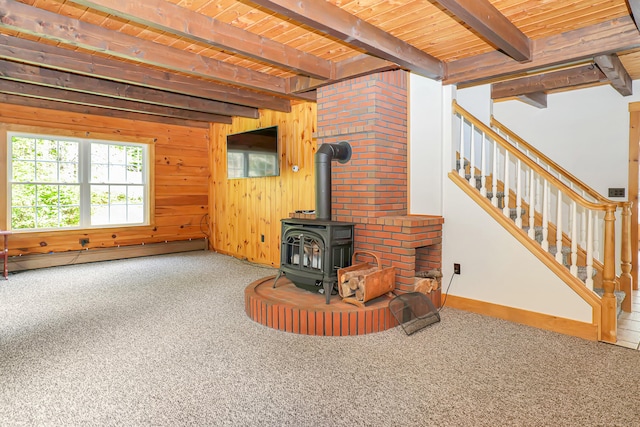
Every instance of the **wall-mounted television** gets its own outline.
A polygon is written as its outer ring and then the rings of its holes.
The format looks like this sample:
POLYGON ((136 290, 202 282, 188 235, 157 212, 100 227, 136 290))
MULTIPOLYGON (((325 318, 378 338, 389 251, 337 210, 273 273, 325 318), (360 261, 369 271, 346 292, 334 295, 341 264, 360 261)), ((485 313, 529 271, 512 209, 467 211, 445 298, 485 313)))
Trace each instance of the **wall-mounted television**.
POLYGON ((227 135, 227 176, 231 179, 235 178, 277 176, 279 175, 279 159, 278 126, 264 128, 227 135))

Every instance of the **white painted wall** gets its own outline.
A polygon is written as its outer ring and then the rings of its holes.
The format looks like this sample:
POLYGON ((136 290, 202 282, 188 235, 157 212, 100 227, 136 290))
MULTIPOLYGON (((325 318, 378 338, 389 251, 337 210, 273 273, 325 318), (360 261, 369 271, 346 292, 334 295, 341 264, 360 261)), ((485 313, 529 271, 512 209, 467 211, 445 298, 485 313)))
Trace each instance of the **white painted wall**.
POLYGON ((443 86, 437 81, 413 74, 410 74, 409 86, 410 90, 409 121, 409 212, 416 214, 443 215, 443 210, 443 144, 443 86))
POLYGON ((484 85, 458 90, 456 93, 456 102, 471 114, 487 125, 490 121, 492 105, 490 101, 491 91, 490 85, 484 85))

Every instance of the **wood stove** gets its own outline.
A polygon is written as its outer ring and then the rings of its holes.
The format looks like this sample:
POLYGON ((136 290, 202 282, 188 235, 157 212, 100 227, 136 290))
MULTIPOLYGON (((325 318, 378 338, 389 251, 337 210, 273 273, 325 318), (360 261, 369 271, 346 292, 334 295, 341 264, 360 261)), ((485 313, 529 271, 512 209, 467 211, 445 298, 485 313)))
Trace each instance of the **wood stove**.
POLYGON ((353 249, 354 224, 350 223, 313 219, 288 218, 282 220, 280 269, 273 283, 274 289, 279 278, 284 275, 298 287, 313 292, 324 293, 328 305, 332 291, 337 281, 337 270, 350 265, 353 249))
POLYGON ((282 219, 280 268, 273 284, 274 289, 279 278, 284 274, 298 287, 314 292, 324 293, 328 305, 334 285, 337 281, 337 270, 350 265, 353 252, 354 224, 350 223, 331 221, 331 162, 335 160, 341 163, 346 163, 351 159, 352 149, 348 142, 342 141, 338 143, 326 143, 321 145, 315 155, 315 168, 316 202, 315 219, 294 218, 282 219))

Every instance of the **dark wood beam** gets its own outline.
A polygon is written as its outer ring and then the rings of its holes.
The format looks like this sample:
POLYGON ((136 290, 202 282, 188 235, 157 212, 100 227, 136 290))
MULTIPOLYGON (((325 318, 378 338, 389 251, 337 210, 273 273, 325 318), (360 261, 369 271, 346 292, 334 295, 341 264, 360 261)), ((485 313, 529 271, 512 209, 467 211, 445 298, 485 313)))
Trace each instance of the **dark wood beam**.
POLYGON ((632 95, 633 92, 632 87, 632 80, 621 61, 616 54, 610 54, 608 55, 599 55, 594 57, 594 60, 597 65, 607 77, 612 85, 621 95, 626 96, 632 95))
POLYGON ((537 108, 543 109, 547 107, 547 94, 543 92, 535 92, 519 95, 517 98, 521 101, 537 108))
POLYGON ((361 54, 352 58, 340 61, 335 63, 334 78, 330 81, 322 80, 301 76, 293 76, 288 79, 288 92, 297 93, 301 93, 330 84, 368 74, 398 69, 397 65, 388 61, 365 54, 361 54))
POLYGON ((147 88, 90 77, 68 73, 0 59, 0 78, 34 84, 121 99, 158 105, 214 114, 255 118, 259 118, 258 109, 225 103, 147 88))
POLYGON ((232 65, 183 50, 159 44, 47 11, 12 0, 0 0, 0 28, 34 36, 72 46, 111 55, 136 62, 190 75, 213 79, 240 86, 284 95, 286 82, 282 78, 232 65))
POLYGON ((252 2, 275 12, 281 14, 366 51, 374 55, 397 64, 417 74, 434 79, 441 79, 444 74, 444 67, 441 61, 405 42, 326 1, 308 0, 252 0, 252 2))
POLYGON ((608 80, 603 72, 593 64, 589 64, 582 66, 540 74, 532 76, 523 77, 492 84, 491 89, 491 99, 498 99, 522 95, 530 93, 541 92, 557 89, 566 88, 605 81, 608 80))
POLYGON ((512 58, 518 61, 529 61, 531 58, 531 52, 530 39, 521 31, 516 26, 487 0, 435 0, 440 4, 460 19, 496 47, 504 52, 512 58))
POLYGON ((640 46, 640 34, 629 15, 561 34, 539 39, 532 40, 532 61, 527 63, 519 63, 498 52, 491 52, 449 62, 447 66, 448 74, 444 80, 446 84, 478 83, 515 73, 530 71, 567 62, 590 59, 597 55, 606 54, 621 50, 633 49, 640 46))
POLYGON ((632 14, 632 18, 638 29, 640 30, 640 0, 627 0, 627 3, 632 14))
POLYGON ((6 35, 0 35, 0 57, 12 60, 73 73, 99 77, 104 79, 167 91, 235 104, 286 112, 291 112, 290 100, 282 97, 221 84, 208 80, 175 74, 126 62, 101 57, 6 35))
POLYGON ((96 107, 168 117, 178 118, 186 120, 222 123, 230 124, 232 121, 231 117, 219 115, 185 110, 176 108, 159 106, 155 105, 75 92, 62 89, 41 86, 7 80, 0 79, 0 93, 8 94, 47 100, 60 101, 65 103, 96 107))
POLYGON ((276 42, 264 37, 179 6, 164 0, 149 0, 141 1, 119 0, 72 0, 77 4, 151 27, 151 28, 189 39, 194 40, 282 68, 313 77, 323 79, 331 78, 331 62, 307 53, 276 42))
MULTIPOLYGON (((0 103, 61 111, 65 111, 82 114, 125 119, 138 121, 142 121, 189 127, 192 128, 207 128, 210 126, 208 122, 197 121, 140 113, 97 107, 76 104, 72 104, 61 101, 39 99, 22 96, 0 93, 0 103)), ((5 116, 5 111, 0 107, 0 117, 5 116)))

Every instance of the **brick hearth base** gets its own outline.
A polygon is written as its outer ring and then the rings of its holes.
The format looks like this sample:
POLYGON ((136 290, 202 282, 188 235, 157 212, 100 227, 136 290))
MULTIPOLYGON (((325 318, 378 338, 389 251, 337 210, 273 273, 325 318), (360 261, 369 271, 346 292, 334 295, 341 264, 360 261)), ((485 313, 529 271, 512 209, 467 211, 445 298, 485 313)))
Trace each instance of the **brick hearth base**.
POLYGON ((389 310, 388 305, 391 298, 384 296, 368 302, 365 308, 360 308, 350 304, 343 303, 338 295, 332 296, 329 304, 325 304, 325 297, 299 288, 284 277, 279 278, 276 289, 271 287, 275 276, 261 279, 252 283, 245 288, 245 311, 251 319, 266 326, 283 331, 301 334, 325 336, 339 336, 360 335, 383 331, 395 327, 398 323, 389 310))

